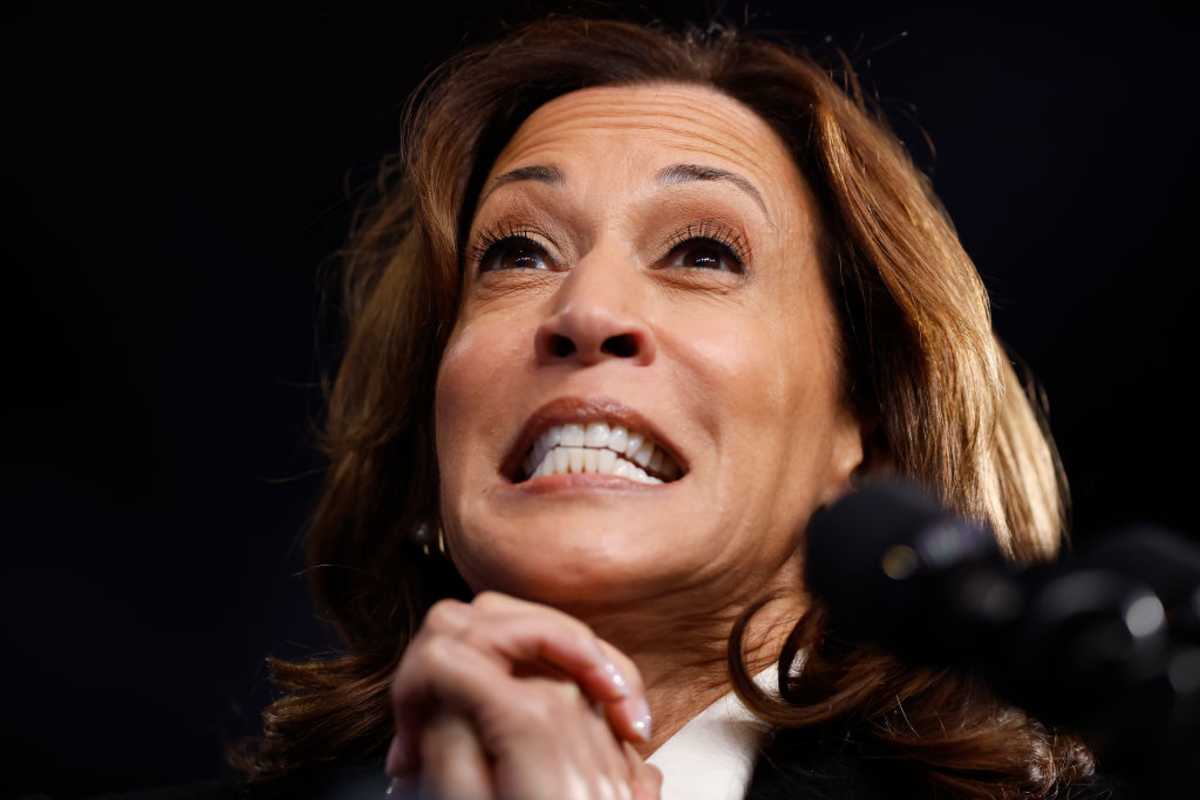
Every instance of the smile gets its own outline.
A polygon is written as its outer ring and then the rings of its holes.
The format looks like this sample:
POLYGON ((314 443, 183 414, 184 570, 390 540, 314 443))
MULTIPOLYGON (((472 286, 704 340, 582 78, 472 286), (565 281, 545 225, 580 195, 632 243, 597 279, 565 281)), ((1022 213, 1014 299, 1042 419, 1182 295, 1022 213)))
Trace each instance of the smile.
POLYGON ((585 473, 611 475, 646 484, 657 484, 678 479, 683 472, 672 457, 645 433, 602 421, 552 425, 539 436, 523 462, 523 479, 530 479, 543 476, 585 473))
POLYGON ((511 483, 541 486, 540 478, 573 475, 594 475, 593 481, 624 481, 644 485, 657 485, 676 481, 688 474, 688 466, 677 449, 654 424, 635 410, 611 398, 587 398, 562 397, 547 403, 530 417, 515 438, 501 467, 501 472, 511 483))

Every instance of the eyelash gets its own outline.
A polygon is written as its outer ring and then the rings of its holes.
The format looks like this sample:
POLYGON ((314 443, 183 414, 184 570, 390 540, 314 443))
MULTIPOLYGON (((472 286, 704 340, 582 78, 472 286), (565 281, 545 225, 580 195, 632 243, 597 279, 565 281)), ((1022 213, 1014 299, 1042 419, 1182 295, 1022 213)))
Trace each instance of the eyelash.
POLYGON ((490 255, 493 248, 502 243, 510 241, 520 242, 537 249, 545 251, 543 247, 532 238, 537 232, 529 228, 518 228, 509 223, 502 223, 496 227, 482 232, 470 252, 470 261, 478 270, 490 255))
POLYGON ((688 224, 686 228, 671 236, 666 246, 668 256, 681 246, 693 242, 713 242, 721 246, 734 265, 732 272, 739 274, 745 272, 745 266, 749 259, 749 247, 738 232, 718 222, 711 220, 703 220, 695 224, 688 224))
MULTIPOLYGON (((665 246, 666 252, 663 258, 669 256, 682 245, 694 242, 709 242, 717 244, 733 263, 733 269, 727 270, 737 274, 743 273, 750 258, 748 246, 740 233, 714 220, 703 220, 697 223, 691 223, 671 236, 665 246)), ((506 242, 518 242, 545 253, 545 248, 532 238, 538 232, 530 228, 520 228, 510 223, 502 223, 497 226, 483 231, 470 251, 470 261, 480 272, 485 261, 490 261, 493 249, 506 242)))

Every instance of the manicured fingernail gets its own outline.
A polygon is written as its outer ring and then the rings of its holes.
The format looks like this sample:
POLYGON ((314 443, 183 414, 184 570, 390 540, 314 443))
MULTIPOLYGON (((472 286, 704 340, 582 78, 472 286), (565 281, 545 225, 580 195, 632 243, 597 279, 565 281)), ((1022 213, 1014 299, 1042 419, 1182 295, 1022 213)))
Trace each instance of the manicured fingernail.
POLYGON ((640 697, 629 701, 629 708, 632 719, 632 726, 637 735, 645 742, 649 742, 651 737, 651 716, 649 707, 647 701, 640 697))
POLYGON ((627 682, 624 677, 613 663, 609 662, 604 662, 602 669, 603 671, 618 692, 620 697, 626 697, 630 691, 627 682))
POLYGON ((626 697, 629 691, 628 682, 595 639, 591 639, 590 644, 595 656, 595 662, 611 684, 617 690, 619 697, 626 697))

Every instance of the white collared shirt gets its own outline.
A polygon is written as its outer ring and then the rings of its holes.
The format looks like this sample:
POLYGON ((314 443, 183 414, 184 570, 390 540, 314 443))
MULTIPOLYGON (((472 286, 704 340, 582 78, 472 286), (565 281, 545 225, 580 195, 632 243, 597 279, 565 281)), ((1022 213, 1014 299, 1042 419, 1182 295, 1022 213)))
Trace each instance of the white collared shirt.
MULTIPOLYGON (((688 722, 647 758, 647 762, 658 767, 663 773, 661 800, 744 800, 756 761, 758 744, 769 729, 768 725, 753 715, 732 690, 688 722)), ((754 680, 763 689, 772 692, 777 685, 778 667, 773 665, 755 676, 754 680)))

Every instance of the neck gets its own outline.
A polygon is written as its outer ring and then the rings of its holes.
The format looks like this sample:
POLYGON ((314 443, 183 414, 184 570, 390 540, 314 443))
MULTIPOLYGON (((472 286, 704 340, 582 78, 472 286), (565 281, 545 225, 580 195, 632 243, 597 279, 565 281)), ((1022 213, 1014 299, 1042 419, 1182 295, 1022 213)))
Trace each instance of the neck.
MULTIPOLYGON (((600 636, 620 649, 636 663, 645 684, 652 717, 651 741, 634 745, 643 757, 649 756, 689 721, 732 689, 728 660, 728 639, 733 626, 751 604, 744 603, 703 621, 668 615, 657 624, 647 621, 643 608, 635 627, 618 618, 588 619, 589 623, 600 636)), ((751 618, 742 638, 743 661, 752 677, 777 661, 785 639, 805 609, 794 585, 790 590, 761 608, 751 618)))

